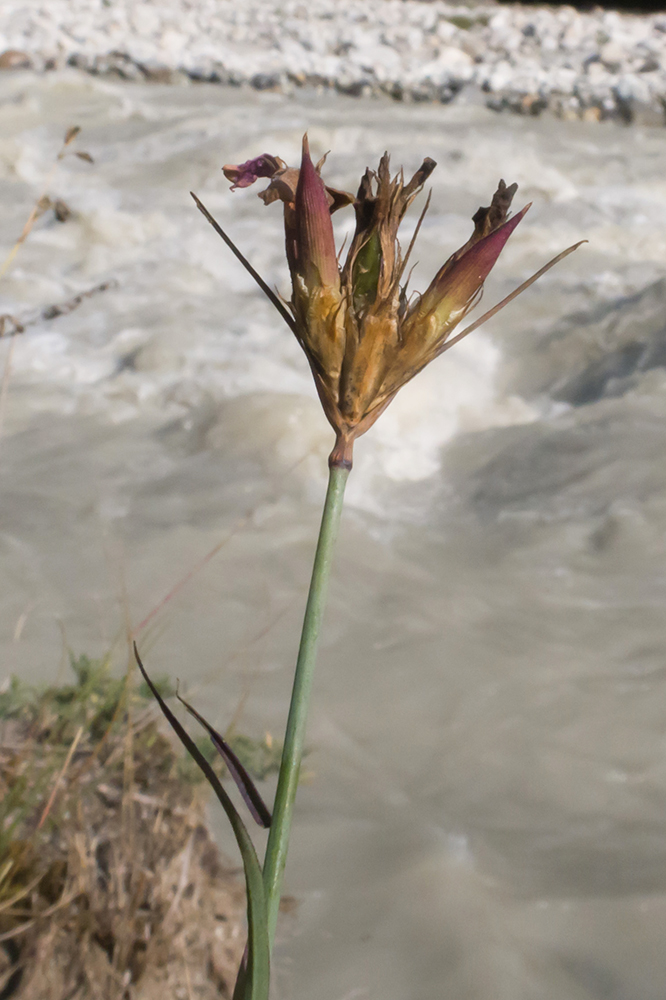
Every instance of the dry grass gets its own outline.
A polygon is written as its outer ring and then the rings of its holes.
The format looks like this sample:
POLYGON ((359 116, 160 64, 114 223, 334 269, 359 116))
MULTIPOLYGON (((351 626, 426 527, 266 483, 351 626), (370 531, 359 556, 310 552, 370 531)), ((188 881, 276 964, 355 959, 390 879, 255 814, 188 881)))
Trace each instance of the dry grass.
MULTIPOLYGON (((77 125, 67 129, 60 149, 47 176, 43 189, 35 201, 21 233, 15 242, 4 261, 0 265, 0 279, 5 276, 16 256, 30 234, 38 218, 50 209, 54 210, 55 217, 63 223, 71 213, 67 205, 59 199, 53 200, 48 196, 48 191, 60 163, 67 155, 73 155, 89 163, 94 162, 89 153, 74 149, 72 145, 81 130, 77 125)), ((12 335, 5 360, 5 364, 0 386, 0 440, 2 439, 15 345, 14 334, 23 332, 25 326, 10 316, 1 316, 0 321, 0 338, 7 333, 12 335)), ((71 306, 72 300, 64 306, 70 305, 73 309, 90 294, 94 294, 98 289, 85 293, 71 306)), ((43 318, 51 318, 45 312, 43 318)))
POLYGON ((104 666, 82 659, 74 663, 78 683, 26 696, 17 685, 0 697, 0 995, 21 1000, 151 1000, 229 997, 244 945, 244 892, 235 874, 221 858, 206 825, 203 788, 189 760, 183 758, 157 724, 152 706, 140 696, 134 699, 131 741, 128 741, 124 681, 111 679, 104 666), (128 778, 127 743, 131 746, 130 782, 128 778))

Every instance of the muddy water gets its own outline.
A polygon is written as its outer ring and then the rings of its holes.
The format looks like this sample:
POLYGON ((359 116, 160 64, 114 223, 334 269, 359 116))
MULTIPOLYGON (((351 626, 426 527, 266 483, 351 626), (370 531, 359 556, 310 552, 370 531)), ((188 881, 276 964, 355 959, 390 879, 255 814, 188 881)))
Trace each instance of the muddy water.
MULTIPOLYGON (((186 679, 193 698, 223 727, 240 705, 245 730, 281 732, 331 441, 296 343, 193 207, 187 191, 195 189, 269 281, 287 293, 279 210, 264 208, 253 191, 229 193, 218 168, 267 150, 293 162, 306 126, 335 186, 350 187, 386 147, 407 170, 434 156, 433 204, 419 240, 416 289, 469 234, 469 217, 491 194, 499 176, 520 183, 519 202, 534 201, 487 286, 490 304, 566 245, 585 237, 591 241, 500 316, 412 383, 358 447, 315 691, 306 779, 301 790, 286 888, 301 901, 297 916, 285 920, 277 963, 276 996, 289 1000, 433 1000, 658 1000, 666 977, 666 720, 664 528, 666 524, 666 181, 666 131, 496 116, 475 105, 443 108, 312 96, 296 99, 203 86, 139 87, 71 74, 0 79, 0 236, 7 251, 44 184, 74 212, 64 225, 44 215, 0 287, 0 310, 20 317, 112 279, 114 285, 63 317, 36 322, 1 353, 13 350, 0 445, 3 669, 34 678, 53 677, 61 667, 63 640, 77 652, 126 656, 122 635, 158 609, 139 636, 150 668, 186 679), (72 123, 83 126, 78 148, 92 153, 94 165, 70 156, 47 178, 62 133, 72 123), (164 595, 222 541, 222 548, 169 601, 164 595)), ((339 218, 340 240, 352 222, 339 218)))

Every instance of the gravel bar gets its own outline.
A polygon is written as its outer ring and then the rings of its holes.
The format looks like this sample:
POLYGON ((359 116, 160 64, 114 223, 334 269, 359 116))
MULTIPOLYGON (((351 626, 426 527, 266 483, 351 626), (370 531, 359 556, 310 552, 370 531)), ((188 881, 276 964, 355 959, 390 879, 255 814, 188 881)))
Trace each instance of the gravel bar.
POLYGON ((580 12, 570 7, 542 7, 480 3, 469 5, 409 0, 235 0, 47 0, 4 0, 0 10, 0 68, 46 71, 69 65, 94 73, 165 82, 193 79, 288 92, 299 87, 331 88, 356 97, 386 94, 396 100, 449 102, 455 99, 480 99, 494 109, 536 114, 548 109, 561 116, 663 123, 666 104, 666 13, 638 15, 600 10, 580 12))

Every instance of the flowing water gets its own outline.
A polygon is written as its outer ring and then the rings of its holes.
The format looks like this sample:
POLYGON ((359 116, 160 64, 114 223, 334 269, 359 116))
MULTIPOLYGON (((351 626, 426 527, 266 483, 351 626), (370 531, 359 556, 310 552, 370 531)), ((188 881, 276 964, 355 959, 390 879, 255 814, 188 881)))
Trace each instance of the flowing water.
MULTIPOLYGON (((33 679, 56 676, 64 645, 97 656, 114 645, 122 665, 125 631, 158 609, 139 635, 149 670, 184 678, 193 699, 221 727, 242 707, 242 729, 251 733, 282 730, 331 442, 305 363, 292 336, 194 207, 187 192, 196 191, 269 282, 288 293, 279 208, 262 206, 253 189, 230 194, 219 167, 267 151, 295 163, 305 128, 334 185, 354 189, 362 170, 388 148, 396 165, 415 170, 425 154, 437 159, 432 205, 419 239, 413 287, 422 288, 445 257, 467 239, 472 212, 488 201, 499 177, 520 183, 517 205, 534 201, 487 284, 484 302, 490 305, 567 244, 590 241, 510 307, 411 383, 357 448, 314 694, 305 780, 300 791, 286 889, 300 900, 297 915, 285 918, 277 959, 276 996, 289 1000, 433 1000, 659 1000, 666 980, 666 543, 666 192, 666 130, 499 116, 478 105, 412 106, 318 95, 287 97, 208 86, 139 86, 71 73, 0 78, 0 193, 3 249, 9 250, 42 186, 73 209, 65 224, 43 215, 0 286, 0 310, 20 318, 111 279, 114 283, 67 315, 38 321, 0 348, 10 364, 0 437, 3 669, 33 679), (63 132, 74 123, 84 127, 76 148, 92 153, 93 165, 68 155, 48 177, 63 132), (164 595, 222 541, 219 552, 164 604, 164 595)), ((351 217, 338 213, 339 239, 350 233, 351 217)))

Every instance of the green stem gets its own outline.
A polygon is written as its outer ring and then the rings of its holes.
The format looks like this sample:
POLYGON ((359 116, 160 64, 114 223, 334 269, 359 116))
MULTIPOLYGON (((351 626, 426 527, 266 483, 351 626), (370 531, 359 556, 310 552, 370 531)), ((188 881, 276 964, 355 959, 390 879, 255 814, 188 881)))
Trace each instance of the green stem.
POLYGON ((307 602, 296 668, 272 819, 263 870, 264 884, 266 892, 269 939, 272 947, 276 927, 293 810, 305 740, 306 722, 319 637, 332 561, 341 516, 345 487, 350 469, 334 465, 330 470, 329 480, 307 602))

